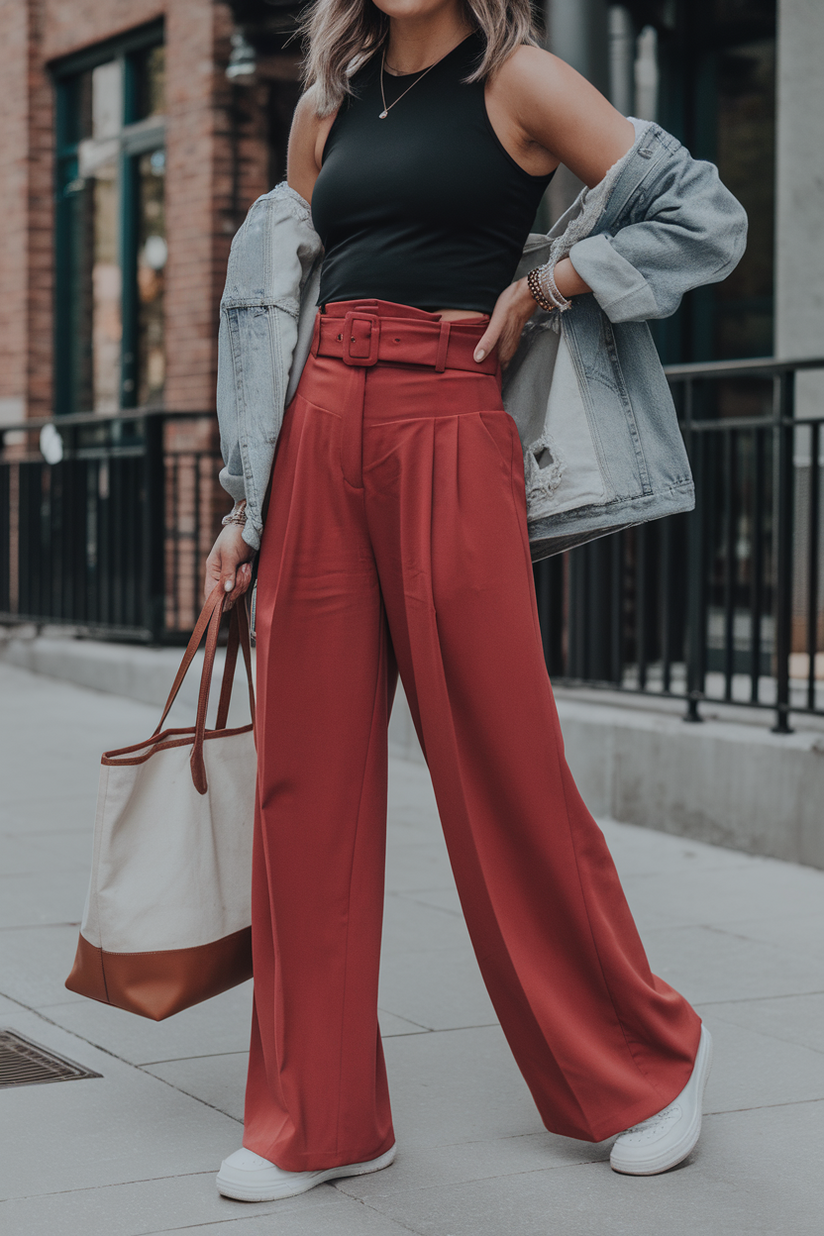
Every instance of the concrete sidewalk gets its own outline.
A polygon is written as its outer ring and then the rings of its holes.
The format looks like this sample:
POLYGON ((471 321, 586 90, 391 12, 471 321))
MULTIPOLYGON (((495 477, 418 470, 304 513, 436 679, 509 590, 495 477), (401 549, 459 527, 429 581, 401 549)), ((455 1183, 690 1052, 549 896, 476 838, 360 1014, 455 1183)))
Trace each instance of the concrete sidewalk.
MULTIPOLYGON (((824 868, 824 715, 793 714, 791 734, 775 735, 770 711, 704 701, 701 706, 703 725, 684 725, 684 700, 669 696, 556 686, 556 699, 565 742, 566 756, 583 796, 596 816, 602 816, 734 849, 824 868)), ((120 644, 73 636, 67 628, 0 627, 0 662, 160 707, 182 656, 180 648, 120 644)), ((423 760, 407 704, 399 686, 390 727, 390 749, 402 759, 423 760)), ((180 692, 180 700, 193 707, 197 698, 202 649, 180 692)), ((249 714, 239 711, 240 724, 249 714)))
POLYGON ((455 894, 426 771, 419 763, 395 759, 392 768, 387 903, 381 1014, 399 1149, 397 1164, 383 1173, 320 1187, 302 1198, 251 1206, 218 1198, 212 1178, 221 1158, 240 1145, 249 985, 157 1025, 73 996, 62 986, 73 957, 86 886, 100 751, 146 738, 156 723, 158 709, 0 664, 0 889, 0 1027, 12 1029, 102 1074, 102 1078, 0 1090, 0 1228, 5 1236, 140 1236, 171 1232, 293 1236, 748 1236, 816 1236, 822 1229, 821 1154, 824 1132, 824 873, 609 821, 603 823, 655 970, 691 998, 714 1033, 716 1052, 701 1143, 687 1164, 662 1177, 620 1178, 607 1167, 609 1144, 589 1145, 546 1134, 506 1046, 477 971, 455 894))

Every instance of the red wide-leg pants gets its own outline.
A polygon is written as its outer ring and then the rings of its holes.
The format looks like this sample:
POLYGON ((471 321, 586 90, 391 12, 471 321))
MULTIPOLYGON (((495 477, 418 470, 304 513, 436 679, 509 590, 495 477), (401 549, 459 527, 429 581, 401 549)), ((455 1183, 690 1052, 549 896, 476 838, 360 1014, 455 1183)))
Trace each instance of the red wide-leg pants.
MULTIPOLYGON (((599 1141, 662 1109, 684 1087, 692 1070, 701 1024, 687 1001, 651 971, 606 845, 570 775, 540 639, 526 529, 522 452, 514 422, 502 409, 498 374, 311 355, 282 427, 259 563, 257 607, 259 778, 253 873, 254 1014, 246 1102, 244 1145, 287 1170, 319 1169, 369 1160, 395 1141, 376 1009, 384 877, 388 720, 398 667, 430 770, 455 877, 477 960, 506 1037, 549 1131, 599 1141)), ((436 316, 380 301, 329 305, 333 318, 359 304, 396 342, 423 323, 439 338, 436 316)))

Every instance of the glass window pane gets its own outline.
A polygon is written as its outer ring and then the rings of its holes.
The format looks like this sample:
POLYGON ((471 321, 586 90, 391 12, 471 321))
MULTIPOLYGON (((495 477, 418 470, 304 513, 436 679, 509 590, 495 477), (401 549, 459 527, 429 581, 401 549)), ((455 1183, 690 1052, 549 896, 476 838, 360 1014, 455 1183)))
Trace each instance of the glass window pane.
POLYGON ((724 50, 719 56, 717 104, 717 160, 722 179, 747 209, 750 222, 747 250, 739 266, 716 290, 717 319, 714 355, 724 357, 772 354, 775 145, 775 41, 766 40, 724 50))
POLYGON ((161 148, 138 158, 138 230, 137 273, 138 308, 137 373, 137 401, 140 406, 156 405, 162 402, 165 376, 164 325, 164 273, 167 255, 164 202, 165 154, 161 148))
POLYGON ((74 411, 112 412, 119 408, 120 354, 122 331, 122 282, 118 251, 119 192, 116 159, 98 166, 91 175, 76 179, 69 187, 71 210, 70 235, 71 257, 66 290, 71 302, 65 320, 70 332, 68 344, 72 360, 70 368, 73 388, 71 406, 74 411))
POLYGON ((90 138, 92 134, 92 71, 87 71, 72 78, 62 85, 64 105, 58 112, 58 119, 60 123, 58 134, 59 145, 72 145, 85 138, 90 138))
POLYGON ((82 189, 82 205, 77 215, 75 235, 76 256, 74 281, 69 290, 74 301, 75 407, 78 411, 112 412, 119 408, 120 358, 122 335, 122 276, 119 253, 119 210, 120 192, 117 173, 123 104, 122 69, 119 61, 108 61, 81 76, 87 79, 80 96, 89 107, 81 129, 87 134, 78 142, 78 178, 82 189))
POLYGON ((129 123, 164 112, 164 50, 162 46, 135 50, 58 82, 58 187, 56 229, 57 252, 56 275, 57 292, 56 405, 60 412, 114 412, 125 405, 161 403, 165 376, 163 325, 164 272, 166 253, 163 185, 165 162, 162 148, 134 156, 129 149, 129 123))
POLYGON ((116 411, 119 405, 120 353, 122 334, 122 278, 118 252, 119 193, 116 172, 116 163, 112 161, 98 169, 93 182, 93 246, 91 276, 93 307, 92 321, 90 325, 93 365, 93 410, 97 412, 116 411))
POLYGON ((756 20, 773 21, 775 16, 775 0, 715 0, 714 10, 714 16, 716 23, 721 24, 756 20))
POLYGON ((122 88, 122 69, 120 61, 112 61, 100 65, 92 70, 92 137, 97 140, 103 140, 117 136, 122 126, 123 95, 122 88))
POLYGON ((63 276, 58 311, 60 315, 64 362, 63 383, 59 382, 56 394, 61 412, 89 411, 92 405, 91 346, 90 324, 92 319, 91 263, 88 258, 93 222, 93 198, 91 184, 78 176, 77 160, 68 160, 62 168, 65 184, 59 206, 63 225, 62 236, 64 248, 58 270, 63 276))
POLYGON ((160 45, 137 54, 133 57, 132 62, 135 79, 134 114, 129 117, 129 121, 137 121, 152 116, 165 114, 165 47, 160 45))

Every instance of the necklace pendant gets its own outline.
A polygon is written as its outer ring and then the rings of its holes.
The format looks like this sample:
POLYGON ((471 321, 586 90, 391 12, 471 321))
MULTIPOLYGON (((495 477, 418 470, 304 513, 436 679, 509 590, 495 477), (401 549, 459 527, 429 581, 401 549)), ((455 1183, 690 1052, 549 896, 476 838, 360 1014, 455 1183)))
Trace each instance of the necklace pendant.
POLYGON ((388 110, 384 110, 379 114, 379 118, 383 120, 387 118, 388 114, 388 110))

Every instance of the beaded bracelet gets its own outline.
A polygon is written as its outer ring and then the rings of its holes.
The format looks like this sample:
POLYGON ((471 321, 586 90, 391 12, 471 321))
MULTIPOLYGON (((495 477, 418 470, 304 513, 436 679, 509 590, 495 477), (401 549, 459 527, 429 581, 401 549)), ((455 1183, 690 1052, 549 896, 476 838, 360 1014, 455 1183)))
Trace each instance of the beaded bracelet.
POLYGON ((242 527, 247 522, 246 499, 236 501, 231 511, 221 519, 222 526, 226 526, 230 524, 236 524, 242 527))
POLYGON ((552 312, 555 306, 547 297, 543 291, 540 281, 540 268, 535 268, 527 273, 527 281, 529 289, 534 299, 541 308, 548 312, 552 312))
POLYGON ((568 310, 571 306, 571 301, 562 295, 554 278, 554 267, 548 263, 539 269, 539 279, 541 283, 542 289, 560 312, 568 310))
POLYGON ((549 312, 556 310, 564 312, 571 307, 571 301, 564 297, 558 288, 553 276, 553 268, 548 263, 527 273, 527 279, 529 290, 540 307, 549 312))

